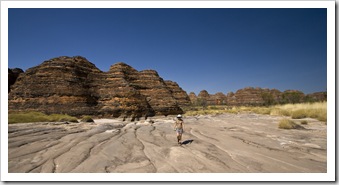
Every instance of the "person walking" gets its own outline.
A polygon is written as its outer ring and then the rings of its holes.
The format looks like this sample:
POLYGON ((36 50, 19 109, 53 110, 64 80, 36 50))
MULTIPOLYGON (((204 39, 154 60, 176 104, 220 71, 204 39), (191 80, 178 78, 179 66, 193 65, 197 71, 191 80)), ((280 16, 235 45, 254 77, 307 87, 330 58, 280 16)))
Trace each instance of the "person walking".
POLYGON ((181 144, 182 136, 184 129, 184 122, 181 115, 179 115, 181 114, 177 115, 177 120, 175 122, 174 126, 174 130, 175 130, 177 134, 177 138, 178 144, 181 144))

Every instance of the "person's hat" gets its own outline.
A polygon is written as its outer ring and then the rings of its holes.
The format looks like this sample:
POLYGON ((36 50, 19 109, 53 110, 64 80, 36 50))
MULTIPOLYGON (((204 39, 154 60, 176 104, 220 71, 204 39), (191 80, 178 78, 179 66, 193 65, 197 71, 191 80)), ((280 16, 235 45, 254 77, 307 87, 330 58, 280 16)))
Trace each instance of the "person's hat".
POLYGON ((177 118, 182 118, 182 115, 178 114, 180 115, 177 115, 177 118))

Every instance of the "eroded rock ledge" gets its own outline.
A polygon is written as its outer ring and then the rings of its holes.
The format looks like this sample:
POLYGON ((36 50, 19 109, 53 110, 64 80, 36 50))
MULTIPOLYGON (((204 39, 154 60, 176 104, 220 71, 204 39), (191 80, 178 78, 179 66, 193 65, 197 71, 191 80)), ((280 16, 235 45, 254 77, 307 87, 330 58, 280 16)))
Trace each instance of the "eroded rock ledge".
POLYGON ((225 114, 214 116, 209 115, 192 117, 185 117, 185 128, 182 145, 177 145, 176 134, 173 130, 173 116, 156 116, 151 119, 132 122, 126 124, 118 119, 96 119, 94 123, 72 123, 68 124, 56 123, 37 123, 9 124, 8 129, 8 173, 327 173, 327 127, 324 123, 314 119, 307 119, 308 123, 303 130, 291 130, 279 129, 277 125, 282 117, 244 113, 241 114, 225 114))

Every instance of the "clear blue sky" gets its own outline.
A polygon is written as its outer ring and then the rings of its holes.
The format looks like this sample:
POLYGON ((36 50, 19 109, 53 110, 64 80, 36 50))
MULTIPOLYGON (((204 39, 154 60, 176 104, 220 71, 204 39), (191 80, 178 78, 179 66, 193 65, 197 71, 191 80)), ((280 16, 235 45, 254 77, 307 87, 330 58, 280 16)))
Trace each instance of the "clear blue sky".
POLYGON ((9 9, 9 25, 8 29, 9 39, 9 68, 19 67, 25 70, 40 64, 44 61, 59 56, 84 56, 103 71, 108 71, 110 66, 117 62, 124 62, 139 70, 154 69, 166 80, 176 81, 185 91, 198 93, 204 89, 211 93, 221 92, 226 93, 246 87, 276 88, 281 91, 289 89, 296 89, 308 93, 326 91, 327 87, 326 9, 224 9, 219 9, 9 9))

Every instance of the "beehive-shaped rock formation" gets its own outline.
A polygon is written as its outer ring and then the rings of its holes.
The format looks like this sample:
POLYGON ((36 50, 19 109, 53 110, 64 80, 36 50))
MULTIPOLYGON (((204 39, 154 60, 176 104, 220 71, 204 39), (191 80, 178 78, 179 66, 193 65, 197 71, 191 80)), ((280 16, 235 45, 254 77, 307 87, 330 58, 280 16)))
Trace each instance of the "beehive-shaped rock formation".
POLYGON ((138 71, 124 63, 118 63, 111 66, 109 72, 103 72, 85 58, 79 56, 75 57, 59 57, 44 62, 40 65, 29 69, 26 72, 22 73, 11 88, 11 92, 9 92, 9 111, 38 111, 48 113, 65 113, 76 116, 85 115, 94 115, 120 117, 132 117, 132 119, 144 116, 179 114, 184 113, 179 106, 189 102, 187 94, 174 82, 168 82, 163 80, 156 71, 150 70, 138 71))

